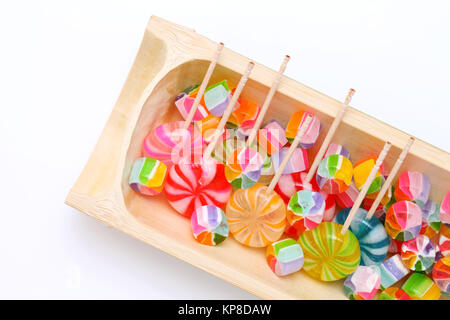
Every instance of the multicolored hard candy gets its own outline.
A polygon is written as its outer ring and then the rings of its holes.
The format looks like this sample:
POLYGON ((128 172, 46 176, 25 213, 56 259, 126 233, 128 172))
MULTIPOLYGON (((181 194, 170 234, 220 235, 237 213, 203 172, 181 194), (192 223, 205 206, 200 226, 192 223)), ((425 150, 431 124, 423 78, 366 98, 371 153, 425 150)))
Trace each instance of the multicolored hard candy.
POLYGON ((410 271, 403 262, 400 255, 396 254, 382 262, 375 265, 371 265, 370 267, 377 271, 380 275, 381 279, 381 287, 382 289, 390 287, 402 279, 407 275, 408 275, 410 271))
POLYGON ((422 206, 427 202, 429 196, 430 190, 430 182, 426 176, 423 173, 410 171, 404 171, 399 177, 395 187, 395 198, 397 201, 406 200, 413 201, 422 206))
POLYGON ((350 161, 345 157, 341 155, 329 155, 320 162, 316 176, 317 182, 321 190, 327 193, 334 194, 338 194, 344 192, 350 185, 352 180, 353 174, 353 167, 350 161))
MULTIPOLYGON (((220 120, 220 118, 215 116, 211 114, 208 114, 208 115, 199 121, 195 122, 196 126, 201 133, 205 142, 209 144, 213 138, 219 124, 220 120)), ((229 129, 225 128, 224 127, 223 134, 219 137, 219 141, 223 141, 231 137, 231 135, 229 129)))
POLYGON ((258 131, 257 140, 260 146, 270 155, 274 153, 279 151, 282 147, 286 145, 288 141, 285 136, 285 130, 277 120, 271 120, 268 124, 258 131))
MULTIPOLYGON (((360 190, 361 190, 367 179, 371 171, 375 165, 378 158, 377 156, 372 156, 361 160, 355 163, 353 167, 353 175, 355 186, 360 190)), ((384 168, 382 164, 377 172, 375 177, 370 186, 366 194, 371 194, 379 191, 384 183, 385 179, 383 175, 384 168)))
MULTIPOLYGON (((199 85, 195 85, 190 87, 186 89, 178 95, 175 99, 175 104, 180 113, 185 120, 193 105, 197 95, 199 87, 199 85)), ((193 117, 192 121, 199 121, 206 117, 209 113, 208 109, 205 107, 205 103, 203 97, 202 98, 193 117)))
POLYGON ((334 154, 341 155, 347 158, 348 159, 350 159, 350 153, 341 145, 333 143, 330 143, 323 157, 324 158, 330 155, 334 154))
POLYGON ((421 273, 414 272, 411 275, 403 285, 402 288, 411 298, 413 300, 437 300, 441 297, 440 289, 429 277, 421 273))
MULTIPOLYGON (((287 165, 282 174, 288 174, 292 173, 306 171, 309 167, 309 162, 307 153, 305 149, 296 148, 287 165)), ((290 148, 286 147, 282 147, 277 153, 273 153, 271 157, 275 172, 277 171, 288 152, 290 148)))
POLYGON ((422 222, 422 212, 419 206, 413 202, 409 201, 400 201, 395 203, 391 206, 387 212, 386 217, 385 224, 385 228, 387 232, 393 239, 401 241, 405 241, 413 239, 419 234, 421 228, 422 222))
POLYGON ((449 257, 450 255, 450 226, 445 225, 447 224, 442 224, 441 227, 439 239, 439 250, 442 256, 445 257, 449 257))
POLYGON ((336 204, 341 208, 345 209, 346 208, 351 208, 353 205, 359 193, 359 191, 356 187, 352 181, 350 185, 344 192, 335 195, 336 204))
POLYGON ((167 168, 166 165, 158 160, 150 158, 143 157, 136 160, 133 165, 129 178, 129 184, 132 189, 136 192, 145 195, 152 196, 160 193, 163 189, 164 184, 167 172, 167 168))
POLYGON ((437 286, 439 287, 443 295, 448 296, 450 293, 450 257, 444 257, 437 261, 433 268, 432 273, 432 277, 437 286))
POLYGON ((254 127, 255 123, 260 111, 260 107, 256 103, 240 98, 240 103, 239 107, 234 110, 231 114, 227 122, 228 126, 245 129, 250 129, 254 127))
POLYGON ((195 210, 191 217, 191 224, 194 237, 199 243, 206 245, 215 246, 222 242, 228 237, 229 229, 228 223, 225 214, 223 210, 213 205, 206 205, 200 207, 195 210))
POLYGON ((425 271, 433 265, 435 261, 435 249, 433 244, 430 239, 426 236, 419 234, 416 238, 403 242, 400 253, 403 261, 406 266, 410 269, 414 271, 425 271))
POLYGON ((231 154, 227 161, 225 168, 225 176, 228 182, 230 182, 232 186, 242 189, 247 189, 257 183, 261 175, 263 164, 263 159, 259 152, 252 148, 245 147, 236 150, 231 154))
POLYGON ((170 169, 164 189, 165 195, 169 203, 177 212, 186 217, 190 218, 195 209, 204 205, 214 205, 220 208, 224 208, 231 195, 232 188, 225 177, 223 164, 218 164, 215 160, 211 159, 208 161, 204 161, 200 164, 185 164, 181 163, 175 165, 170 169))
POLYGON ((425 235, 429 238, 433 238, 438 234, 441 227, 441 223, 439 211, 439 207, 434 201, 428 200, 421 209, 422 209, 422 225, 420 233, 425 235))
POLYGON ((238 242, 251 247, 264 247, 273 242, 277 241, 283 233, 286 222, 286 208, 284 203, 280 196, 274 191, 266 192, 268 187, 258 184, 256 184, 248 189, 239 189, 234 192, 229 201, 226 207, 226 215, 230 227, 230 231, 238 242))
POLYGON ((323 222, 313 229, 305 231, 298 240, 303 250, 305 259, 303 268, 307 274, 316 279, 324 281, 335 281, 346 277, 354 272, 358 267, 360 263, 360 249, 358 241, 351 231, 347 231, 343 236, 341 232, 342 225, 332 222, 323 222))
POLYGON ((318 226, 322 221, 325 208, 325 201, 320 193, 308 190, 302 190, 295 193, 291 198, 287 207, 287 219, 290 226, 296 229, 296 235, 300 235, 306 230, 310 230, 318 226))
POLYGON ((403 243, 403 241, 393 240, 395 239, 390 238, 390 244, 389 242, 388 252, 391 253, 396 254, 401 252, 401 247, 403 243))
MULTIPOLYGON (((366 210, 359 208, 351 222, 349 229, 356 237, 358 239, 361 252, 361 265, 372 265, 381 262, 385 259, 388 252, 389 242, 389 238, 382 223, 377 218, 373 216, 369 219, 366 218, 367 214, 366 210)), ((335 221, 340 224, 344 224, 347 218, 351 208, 340 211, 335 217, 335 221)))
POLYGON ((380 275, 372 268, 365 266, 359 266, 353 274, 349 275, 346 279, 344 283, 344 294, 351 300, 372 300, 378 290, 380 286, 380 275))
MULTIPOLYGON (((231 137, 224 140, 220 143, 217 143, 213 151, 212 157, 220 163, 225 164, 227 160, 235 150, 243 148, 246 146, 246 142, 243 140, 239 139, 235 136, 231 136, 231 137)), ((228 132, 231 129, 227 129, 228 132)))
POLYGON ((302 249, 298 242, 293 239, 287 239, 281 240, 268 245, 266 251, 266 259, 271 270, 278 276, 285 276, 291 274, 300 270, 303 266, 304 262, 304 258, 302 249))
MULTIPOLYGON (((387 210, 389 209, 392 204, 396 202, 393 196, 394 192, 394 187, 391 187, 392 192, 386 192, 384 196, 375 210, 374 214, 380 221, 384 222, 387 210)), ((378 191, 369 195, 367 195, 363 201, 362 207, 366 210, 369 211, 378 195, 378 191)))
POLYGON ((387 288, 379 294, 377 300, 411 300, 411 298, 406 292, 399 288, 395 287, 390 287, 388 288, 387 288))
POLYGON ((190 162, 195 163, 199 161, 202 157, 203 150, 205 143, 200 132, 192 124, 185 130, 183 121, 176 121, 174 122, 165 123, 155 128, 145 137, 142 148, 142 156, 159 160, 168 166, 181 162, 190 162))
POLYGON ((442 202, 440 209, 440 218, 441 222, 445 224, 449 227, 450 227, 450 192, 447 192, 447 193, 442 202))
POLYGON ((300 140, 300 144, 301 148, 306 149, 310 148, 314 145, 318 138, 321 128, 320 120, 313 114, 309 112, 305 111, 298 111, 293 114, 290 119, 286 128, 285 133, 286 137, 291 143, 295 138, 299 129, 309 114, 313 116, 312 120, 305 133, 300 140))
POLYGON ((275 172, 272 160, 270 156, 264 153, 263 158, 263 167, 261 172, 261 176, 258 182, 259 183, 263 185, 269 185, 274 176, 275 172))
MULTIPOLYGON (((222 81, 217 83, 211 86, 206 89, 203 97, 206 107, 211 114, 217 117, 221 117, 223 114, 231 99, 232 95, 232 91, 226 79, 222 81)), ((237 103, 234 110, 240 107, 238 103, 237 103)))

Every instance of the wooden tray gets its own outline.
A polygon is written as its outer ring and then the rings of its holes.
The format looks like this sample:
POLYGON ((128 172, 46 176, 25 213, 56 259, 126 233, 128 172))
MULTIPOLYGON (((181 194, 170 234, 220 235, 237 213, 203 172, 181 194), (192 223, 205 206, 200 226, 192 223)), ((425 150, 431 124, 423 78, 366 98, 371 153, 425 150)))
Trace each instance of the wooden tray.
MULTIPOLYGON (((331 283, 323 283, 310 278, 302 271, 283 278, 276 277, 266 265, 264 249, 251 249, 238 244, 232 237, 217 247, 201 246, 191 236, 190 221, 173 211, 162 195, 152 198, 139 196, 130 189, 127 182, 133 161, 140 156, 141 143, 151 128, 168 121, 182 120, 173 102, 178 92, 195 83, 200 83, 216 48, 216 43, 198 34, 193 30, 169 22, 157 17, 152 17, 148 24, 137 56, 122 91, 97 144, 84 169, 65 200, 67 204, 102 221, 107 224, 258 296, 267 299, 344 299, 342 281, 331 283)), ((354 160, 377 153, 388 139, 394 144, 386 161, 390 169, 409 135, 350 107, 333 141, 345 145, 354 160)), ((265 119, 275 118, 285 125, 293 112, 304 109, 314 112, 321 120, 323 127, 320 139, 323 138, 342 103, 284 76, 265 119)), ((430 178, 432 185, 431 198, 439 203, 450 186, 450 154, 418 139, 413 146, 402 168, 424 172, 430 178)), ((225 48, 211 80, 212 84, 225 78, 237 83, 249 59, 225 48)), ((275 71, 257 63, 243 93, 243 97, 261 104, 271 84, 275 71)), ((320 145, 320 140, 309 154, 314 155, 320 145)))

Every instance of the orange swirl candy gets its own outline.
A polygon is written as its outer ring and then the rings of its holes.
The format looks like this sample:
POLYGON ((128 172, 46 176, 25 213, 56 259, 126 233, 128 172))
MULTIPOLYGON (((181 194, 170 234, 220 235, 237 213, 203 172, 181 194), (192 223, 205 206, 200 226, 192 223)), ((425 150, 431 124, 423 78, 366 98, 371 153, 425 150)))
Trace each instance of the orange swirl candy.
POLYGON ((286 220, 286 207, 282 199, 277 193, 273 191, 266 193, 267 186, 256 184, 248 189, 238 189, 231 197, 226 208, 226 214, 230 230, 236 240, 247 246, 254 247, 264 247, 277 240, 281 237, 285 228, 286 220))

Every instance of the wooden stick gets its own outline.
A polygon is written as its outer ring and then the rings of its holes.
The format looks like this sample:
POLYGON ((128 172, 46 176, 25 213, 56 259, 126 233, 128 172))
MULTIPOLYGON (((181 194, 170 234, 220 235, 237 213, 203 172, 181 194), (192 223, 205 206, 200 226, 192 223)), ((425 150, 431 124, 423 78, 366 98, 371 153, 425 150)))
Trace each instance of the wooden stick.
POLYGON ((385 144, 377 159, 376 163, 370 172, 368 177, 363 186, 350 211, 342 229, 341 232, 343 235, 347 231, 355 215, 367 193, 367 192, 375 177, 377 172, 378 171, 388 152, 392 145, 388 140, 385 144))
POLYGON ((295 150, 299 144, 302 138, 309 126, 312 120, 313 116, 309 113, 308 115, 298 131, 296 136, 289 149, 286 155, 280 165, 268 187, 265 192, 268 193, 272 191, 275 187, 288 163, 295 150))
POLYGON ((410 138, 399 156, 391 171, 383 185, 371 207, 366 217, 368 220, 372 217, 376 210, 376 209, 383 198, 387 190, 391 191, 391 184, 393 180, 400 168, 400 167, 408 153, 411 147, 415 140, 412 136, 410 138))
POLYGON ((247 141, 247 146, 251 146, 253 142, 256 137, 258 130, 259 130, 265 115, 272 100, 277 90, 283 74, 290 59, 290 55, 286 55, 275 78, 263 104, 254 126, 249 137, 247 141))
POLYGON ((212 139, 205 152, 203 158, 210 158, 211 154, 220 138, 227 122, 239 97, 243 90, 251 72, 254 66, 254 62, 249 62, 247 66, 246 70, 241 78, 239 83, 233 95, 229 104, 226 108, 224 112, 212 139))
POLYGON ((310 182, 312 179, 320 163, 320 162, 328 147, 332 138, 344 116, 348 108, 347 108, 355 92, 355 89, 350 89, 344 103, 343 103, 341 108, 333 121, 327 134, 314 160, 306 177, 306 182, 310 182))
POLYGON ((215 67, 218 61, 224 45, 221 41, 217 47, 215 55, 211 61, 207 71, 200 86, 193 104, 185 120, 183 128, 186 130, 189 126, 193 119, 204 93, 209 82, 215 67))

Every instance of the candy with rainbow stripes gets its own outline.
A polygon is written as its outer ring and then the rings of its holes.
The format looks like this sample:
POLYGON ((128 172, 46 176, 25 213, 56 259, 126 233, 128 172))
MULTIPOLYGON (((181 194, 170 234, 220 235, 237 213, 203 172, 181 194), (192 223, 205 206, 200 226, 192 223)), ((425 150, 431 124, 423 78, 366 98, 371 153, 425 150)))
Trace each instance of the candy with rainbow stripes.
POLYGON ((242 189, 247 189, 257 183, 261 175, 263 164, 263 159, 259 152, 252 148, 245 147, 236 150, 231 154, 227 161, 225 168, 225 176, 228 182, 230 182, 232 186, 242 189))
POLYGON ((313 229, 305 231, 298 240, 303 250, 305 259, 303 268, 307 274, 316 279, 324 281, 335 281, 346 277, 354 272, 358 267, 360 263, 360 249, 358 240, 349 229, 344 235, 341 234, 342 226, 334 222, 323 222, 313 229))
MULTIPOLYGON (((377 160, 377 156, 372 156, 363 159, 355 163, 353 167, 353 175, 355 186, 360 190, 361 190, 377 160)), ((384 183, 385 179, 383 175, 383 163, 377 172, 375 177, 372 182, 367 192, 368 195, 379 191, 384 183)))
POLYGON ((166 178, 167 173, 167 169, 166 165, 158 160, 150 158, 143 157, 136 160, 133 165, 129 178, 129 184, 132 189, 138 193, 145 195, 152 196, 158 194, 163 190, 164 182, 166 178))
POLYGON ((393 204, 389 209, 386 214, 385 227, 387 232, 393 239, 401 241, 405 241, 413 239, 418 235, 421 228, 422 222, 422 211, 418 205, 413 202, 409 201, 400 201, 393 204))
MULTIPOLYGON (((225 110, 231 100, 232 92, 226 79, 222 81, 217 83, 211 86, 206 89, 203 97, 206 107, 211 114, 217 117, 221 117, 225 110)), ((240 106, 236 103, 235 110, 240 106)))
POLYGON ((396 254, 382 262, 375 265, 371 265, 370 267, 377 271, 380 275, 381 281, 381 289, 387 288, 393 285, 402 279, 407 275, 408 275, 410 271, 403 262, 400 255, 396 254))
POLYGON ((430 182, 426 176, 423 173, 411 171, 404 171, 399 177, 395 187, 395 197, 396 201, 407 200, 416 202, 419 206, 423 206, 427 201, 429 196, 430 190, 430 182))
POLYGON ((268 245, 266 251, 266 259, 269 266, 272 271, 278 276, 285 276, 296 272, 302 268, 304 262, 304 258, 302 249, 298 242, 293 239, 289 238, 275 242, 268 245))
POLYGON ((225 214, 223 210, 213 205, 206 205, 197 208, 193 213, 191 217, 191 225, 194 238, 200 243, 205 245, 214 246, 222 242, 228 237, 229 229, 228 223, 225 214))
MULTIPOLYGON (((305 149, 296 148, 287 165, 282 174, 288 174, 292 173, 305 171, 309 168, 309 164, 308 155, 305 149)), ((277 171, 288 152, 289 148, 287 147, 282 147, 277 153, 273 153, 271 157, 275 172, 277 171)))
POLYGON ((390 287, 388 288, 387 288, 379 294, 377 300, 411 300, 411 297, 404 291, 400 288, 394 287, 390 287))
POLYGON ((352 180, 353 174, 353 167, 350 161, 345 157, 341 155, 329 155, 320 162, 316 176, 317 183, 321 190, 327 193, 334 194, 338 194, 344 192, 350 185, 352 180))
POLYGON ((442 202, 440 209, 440 218, 441 222, 445 224, 449 227, 450 227, 450 192, 447 192, 447 193, 442 202))
POLYGON ((344 283, 344 294, 351 300, 372 300, 378 290, 380 286, 380 275, 372 268, 365 266, 359 266, 355 272, 347 277, 344 283))
POLYGON ((446 296, 450 296, 450 257, 444 257, 437 261, 433 268, 432 273, 432 277, 437 286, 441 289, 441 293, 446 296))
POLYGON ((322 221, 325 208, 325 201, 322 195, 318 192, 307 190, 302 190, 295 193, 291 198, 287 207, 287 220, 290 226, 296 229, 296 235, 299 235, 306 230, 310 230, 318 226, 322 221))
MULTIPOLYGON (((180 113, 185 120, 193 105, 199 89, 199 85, 195 85, 187 88, 182 92, 175 98, 175 104, 180 113)), ((203 98, 202 98, 193 117, 192 121, 199 121, 206 117, 209 113, 205 105, 203 98)))
POLYGON ((403 283, 402 289, 410 296, 412 300, 437 300, 441 297, 440 289, 429 277, 421 273, 414 272, 410 276, 404 284, 403 283))
POLYGON ((414 271, 425 271, 433 265, 435 261, 435 257, 436 253, 435 250, 434 245, 428 237, 424 235, 419 234, 416 238, 403 242, 401 247, 401 251, 400 253, 403 261, 408 268, 414 271))
POLYGON ((309 114, 313 116, 312 120, 307 129, 305 133, 300 140, 300 147, 306 149, 310 148, 314 145, 318 138, 321 128, 321 124, 319 119, 313 114, 309 112, 305 111, 298 111, 293 114, 290 119, 286 127, 285 135, 289 142, 292 142, 295 138, 299 129, 309 114))
POLYGON ((268 124, 258 131, 257 140, 260 146, 270 155, 274 153, 279 151, 282 147, 286 145, 288 141, 285 136, 285 130, 278 121, 272 119, 268 124))
POLYGON ((347 150, 346 148, 341 145, 334 143, 330 143, 323 157, 324 158, 330 155, 334 154, 341 155, 347 158, 348 159, 350 159, 350 154, 347 150))

